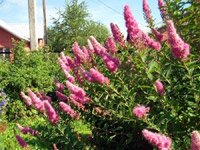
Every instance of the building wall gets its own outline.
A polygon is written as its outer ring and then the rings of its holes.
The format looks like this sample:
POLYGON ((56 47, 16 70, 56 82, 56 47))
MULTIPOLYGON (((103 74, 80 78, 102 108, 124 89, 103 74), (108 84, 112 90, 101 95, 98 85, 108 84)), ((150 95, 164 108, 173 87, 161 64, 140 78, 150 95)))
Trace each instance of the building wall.
MULTIPOLYGON (((14 36, 8 32, 1 28, 0 29, 0 48, 7 48, 12 49, 13 48, 13 44, 12 40, 19 41, 20 41, 20 39, 14 36)), ((30 45, 28 41, 26 44, 27 49, 29 46, 30 48, 29 44, 30 45)))
MULTIPOLYGON (((14 41, 18 41, 22 40, 18 38, 13 35, 7 31, 0 27, 0 48, 6 48, 10 49, 10 56, 9 60, 12 61, 14 58, 13 47, 14 47, 13 43, 13 39, 14 41)), ((25 49, 28 49, 26 50, 30 49, 29 46, 30 48, 30 44, 31 43, 27 42, 25 44, 25 49)))

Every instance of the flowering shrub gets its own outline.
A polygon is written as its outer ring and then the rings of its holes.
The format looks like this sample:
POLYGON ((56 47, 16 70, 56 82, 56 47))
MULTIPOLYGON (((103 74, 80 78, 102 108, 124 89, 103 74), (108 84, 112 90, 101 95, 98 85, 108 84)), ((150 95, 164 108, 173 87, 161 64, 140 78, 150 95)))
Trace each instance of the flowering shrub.
POLYGON ((71 127, 65 125, 72 119, 82 119, 90 123, 92 133, 91 142, 95 147, 103 149, 142 149, 149 150, 155 147, 160 150, 181 149, 187 149, 191 146, 192 150, 199 149, 198 145, 199 135, 198 131, 193 130, 200 130, 199 104, 200 94, 200 79, 199 77, 200 65, 198 56, 190 54, 190 46, 178 34, 174 26, 173 21, 165 17, 165 4, 160 0, 158 2, 161 13, 167 26, 166 30, 168 37, 167 41, 162 40, 162 34, 154 26, 147 1, 144 0, 144 13, 152 31, 156 35, 151 36, 140 29, 128 5, 124 6, 124 15, 128 36, 127 40, 123 39, 123 36, 116 24, 111 23, 111 27, 113 32, 113 40, 110 36, 104 46, 97 41, 92 35, 88 41, 88 46, 81 48, 76 41, 72 46, 73 58, 62 53, 58 61, 62 70, 66 77, 66 81, 63 84, 56 80, 55 84, 57 88, 56 94, 58 98, 54 99, 45 97, 33 92, 29 88, 28 93, 23 93, 22 97, 27 105, 33 107, 39 111, 49 120, 52 125, 51 130, 39 131, 41 135, 51 137, 49 140, 52 145, 55 144, 59 148, 64 148, 66 145, 71 148, 75 148, 67 141, 71 135, 66 135, 65 130, 71 127), (52 132, 57 130, 58 133, 52 132), (191 140, 191 132, 192 134, 192 143, 191 140), (121 53, 117 53, 119 49, 121 53))

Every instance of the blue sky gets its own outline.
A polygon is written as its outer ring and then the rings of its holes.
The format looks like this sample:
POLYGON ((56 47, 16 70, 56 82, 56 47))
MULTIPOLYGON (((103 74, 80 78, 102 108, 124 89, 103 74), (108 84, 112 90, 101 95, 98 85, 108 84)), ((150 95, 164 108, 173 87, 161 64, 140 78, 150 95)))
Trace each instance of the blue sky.
MULTIPOLYGON (((142 4, 142 0, 85 0, 88 6, 88 10, 91 15, 91 18, 94 20, 102 23, 109 27, 109 24, 112 22, 116 23, 120 27, 123 32, 125 32, 125 28, 123 16, 123 8, 127 3, 131 8, 134 16, 142 28, 145 28, 146 24, 144 18, 143 19, 142 4)), ((11 23, 27 23, 28 21, 28 13, 27 6, 28 0, 4 0, 3 4, 0 5, 0 9, 1 11, 0 15, 0 19, 6 22, 11 23)), ((48 24, 51 25, 52 23, 52 19, 50 18, 56 17, 54 18, 58 17, 57 12, 64 9, 65 3, 66 0, 46 0, 47 6, 47 16, 48 24)), ((161 19, 157 4, 157 0, 148 0, 148 2, 152 11, 156 24, 157 23, 161 22, 161 19)), ((37 2, 37 19, 39 23, 42 23, 42 0, 36 0, 37 2)))

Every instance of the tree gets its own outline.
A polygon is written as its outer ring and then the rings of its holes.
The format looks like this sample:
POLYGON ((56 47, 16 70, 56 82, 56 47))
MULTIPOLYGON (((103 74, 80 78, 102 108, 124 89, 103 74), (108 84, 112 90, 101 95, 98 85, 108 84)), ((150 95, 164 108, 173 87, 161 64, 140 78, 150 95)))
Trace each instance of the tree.
POLYGON ((48 30, 49 45, 53 52, 54 51, 59 52, 63 50, 64 49, 70 49, 74 41, 76 41, 81 45, 86 44, 87 39, 90 35, 94 35, 98 40, 103 41, 107 37, 109 33, 107 28, 102 24, 91 20, 89 17, 90 16, 88 12, 86 3, 84 1, 80 3, 76 0, 71 0, 70 2, 66 3, 65 9, 64 11, 60 11, 58 12, 59 16, 60 17, 56 19, 54 18, 53 26, 50 28, 48 30))

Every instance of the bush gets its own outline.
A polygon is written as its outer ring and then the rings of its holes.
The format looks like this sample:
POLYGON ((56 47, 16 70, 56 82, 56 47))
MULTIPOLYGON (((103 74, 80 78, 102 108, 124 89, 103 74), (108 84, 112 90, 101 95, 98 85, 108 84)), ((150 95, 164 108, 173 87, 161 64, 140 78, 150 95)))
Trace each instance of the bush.
MULTIPOLYGON (((153 149, 153 147, 160 149, 188 149, 190 145, 190 138, 192 131, 199 130, 199 125, 200 119, 199 115, 200 111, 199 107, 200 80, 199 76, 200 67, 199 56, 190 52, 189 45, 181 39, 177 33, 172 21, 168 19, 164 18, 167 28, 168 38, 168 42, 163 40, 157 36, 159 32, 153 32, 159 42, 153 39, 138 28, 137 23, 131 13, 129 6, 125 6, 124 11, 126 26, 128 29, 128 41, 124 41, 119 38, 123 37, 116 25, 112 24, 112 30, 114 35, 115 43, 111 37, 105 43, 105 47, 98 43, 94 36, 90 38, 92 45, 89 44, 87 49, 80 49, 79 45, 75 42, 72 49, 74 55, 73 59, 61 53, 59 61, 61 67, 67 79, 65 83, 68 90, 64 89, 62 84, 56 83, 57 91, 56 90, 57 98, 63 102, 55 101, 51 103, 46 100, 40 99, 30 90, 28 90, 29 97, 24 97, 25 102, 31 99, 32 106, 41 112, 45 112, 46 116, 53 126, 46 130, 40 131, 44 137, 51 137, 49 141, 56 144, 61 149, 67 146, 71 148, 83 148, 87 146, 82 143, 77 144, 75 140, 67 141, 66 138, 79 139, 75 135, 71 126, 64 127, 72 119, 82 119, 88 122, 92 131, 92 135, 89 139, 93 145, 92 148, 101 149, 153 149), (119 45, 120 53, 117 52, 115 42, 119 45), (71 134, 66 136, 68 130, 73 132, 71 134)), ((147 10, 148 8, 146 3, 145 8, 146 19, 152 19, 147 10)), ((153 25, 149 27, 154 31, 153 25)))
POLYGON ((19 42, 15 43, 14 54, 15 52, 15 58, 14 62, 11 62, 1 61, 0 68, 0 88, 4 90, 4 91, 10 99, 10 102, 8 106, 8 118, 12 120, 16 119, 21 117, 22 116, 16 113, 24 107, 17 106, 22 102, 19 102, 20 98, 20 97, 19 93, 28 87, 40 90, 47 93, 53 91, 54 88, 53 83, 55 77, 60 75, 59 74, 60 70, 58 65, 57 64, 57 57, 56 53, 53 57, 49 55, 51 54, 46 53, 42 50, 36 51, 30 53, 25 51, 23 42, 19 42))

